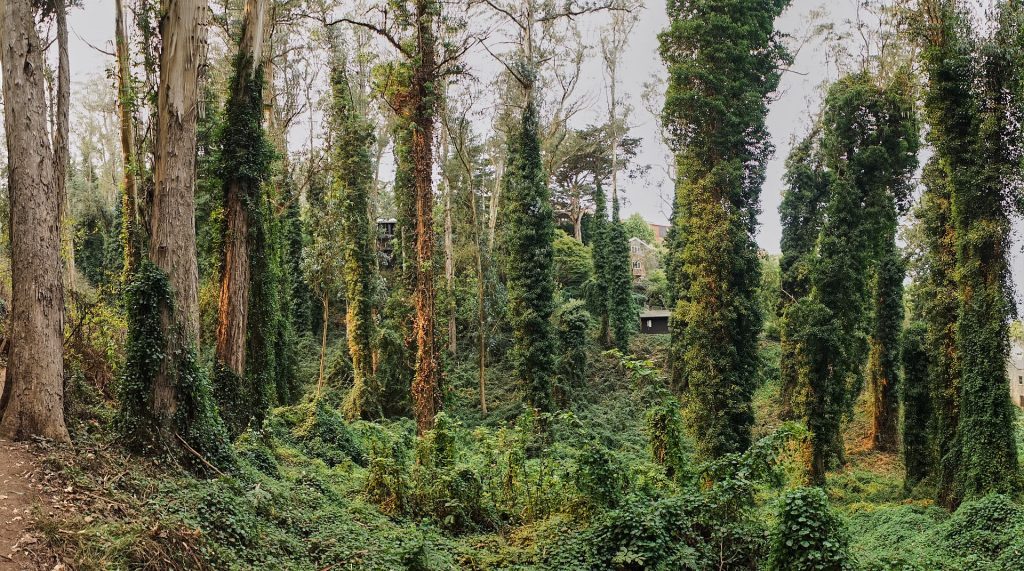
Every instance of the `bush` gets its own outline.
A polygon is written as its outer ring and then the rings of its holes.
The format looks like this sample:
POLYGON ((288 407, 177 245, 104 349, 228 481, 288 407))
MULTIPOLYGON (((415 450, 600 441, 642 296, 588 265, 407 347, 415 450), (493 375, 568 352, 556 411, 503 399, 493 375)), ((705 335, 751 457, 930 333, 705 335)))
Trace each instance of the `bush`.
POLYGON ((840 519, 830 510, 825 493, 819 488, 797 488, 787 493, 782 499, 782 504, 769 558, 768 568, 774 571, 842 571, 852 569, 848 534, 840 519))

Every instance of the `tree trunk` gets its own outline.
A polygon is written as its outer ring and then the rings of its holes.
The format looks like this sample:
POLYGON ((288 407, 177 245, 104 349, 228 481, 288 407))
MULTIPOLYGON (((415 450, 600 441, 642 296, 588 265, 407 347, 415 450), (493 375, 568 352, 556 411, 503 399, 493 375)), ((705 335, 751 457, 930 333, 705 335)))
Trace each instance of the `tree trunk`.
POLYGON ((322 321, 321 346, 319 364, 319 370, 316 397, 319 398, 321 394, 325 379, 325 367, 327 344, 327 339, 329 312, 329 299, 326 295, 322 301, 322 321))
POLYGON ((415 68, 410 89, 410 109, 412 113, 412 151, 414 164, 415 198, 415 283, 413 301, 415 309, 414 332, 417 347, 416 366, 412 389, 418 432, 422 434, 433 427, 434 419, 442 405, 434 335, 434 279, 432 266, 433 250, 433 160, 434 108, 433 84, 436 79, 436 43, 433 30, 433 11, 436 7, 431 0, 418 0, 416 6, 417 42, 415 68))
MULTIPOLYGON (((226 181, 225 204, 226 229, 224 259, 221 276, 216 347, 216 360, 240 378, 245 374, 246 350, 250 288, 250 230, 249 207, 252 197, 259 194, 258 183, 236 173, 226 181)), ((262 44, 266 6, 266 0, 246 0, 238 53, 245 66, 239 65, 235 68, 232 102, 238 105, 248 105, 250 96, 249 90, 262 60, 262 44)))
POLYGON ((56 181, 55 158, 48 139, 44 69, 44 47, 36 31, 33 8, 29 0, 7 0, 1 4, 0 49, 3 71, 3 92, 9 171, 12 295, 10 355, 0 420, 0 436, 19 440, 37 436, 64 442, 70 441, 63 414, 63 291, 61 279, 60 232, 61 188, 56 181))
MULTIPOLYGON (((205 62, 208 7, 207 0, 165 0, 162 5, 160 62, 155 149, 155 171, 152 203, 149 254, 151 260, 167 277, 172 293, 173 307, 163 307, 161 325, 167 345, 164 360, 152 384, 152 401, 153 413, 164 432, 172 430, 172 421, 178 406, 175 367, 181 351, 199 346, 198 275, 195 238, 194 203, 198 119, 200 99, 200 72, 205 62)), ((173 442, 173 434, 161 435, 166 442, 173 442)))
POLYGON ((56 99, 55 128, 53 134, 54 178, 61 209, 61 239, 65 265, 65 273, 64 278, 73 290, 75 275, 75 263, 73 241, 73 228, 64 224, 68 217, 69 204, 66 187, 69 162, 69 135, 70 81, 68 45, 67 6, 66 1, 58 1, 55 5, 55 15, 58 51, 57 88, 56 99))
POLYGON ((122 214, 124 238, 124 248, 125 278, 129 279, 139 265, 143 246, 142 225, 136 175, 137 171, 134 125, 134 101, 128 43, 123 8, 123 0, 115 0, 115 43, 117 66, 118 108, 120 119, 120 138, 123 166, 123 189, 122 214))
MULTIPOLYGON (((452 189, 450 181, 445 176, 444 207, 444 257, 448 312, 448 349, 450 356, 454 358, 457 352, 457 335, 456 312, 454 281, 454 247, 452 209, 452 189)), ((446 160, 448 156, 448 139, 446 133, 442 138, 442 160, 446 160)))

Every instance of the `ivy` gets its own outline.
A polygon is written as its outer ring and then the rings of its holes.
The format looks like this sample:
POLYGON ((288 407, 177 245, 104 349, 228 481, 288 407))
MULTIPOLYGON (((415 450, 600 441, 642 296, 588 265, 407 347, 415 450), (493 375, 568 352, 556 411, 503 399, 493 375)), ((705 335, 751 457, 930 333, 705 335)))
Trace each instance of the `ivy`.
POLYGON ((162 326, 165 312, 174 313, 173 300, 167 276, 149 260, 144 260, 134 275, 124 294, 128 318, 125 370, 118 387, 119 409, 114 423, 128 449, 141 454, 171 454, 198 473, 209 473, 212 467, 230 470, 235 464, 235 456, 213 397, 209 379, 198 365, 194 347, 186 347, 170 357, 176 406, 173 418, 163 419, 153 405, 153 383, 167 360, 167 345, 162 326))

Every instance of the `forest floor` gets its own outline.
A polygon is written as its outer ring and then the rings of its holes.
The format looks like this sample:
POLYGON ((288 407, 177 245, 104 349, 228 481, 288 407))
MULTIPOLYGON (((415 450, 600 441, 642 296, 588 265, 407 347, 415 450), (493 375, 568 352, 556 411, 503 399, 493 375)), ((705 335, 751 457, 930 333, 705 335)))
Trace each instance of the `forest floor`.
POLYGON ((51 570, 64 568, 58 564, 55 568, 52 557, 43 551, 38 533, 34 531, 34 512, 41 507, 47 497, 43 474, 38 457, 31 450, 30 445, 14 443, 0 440, 0 571, 51 570))

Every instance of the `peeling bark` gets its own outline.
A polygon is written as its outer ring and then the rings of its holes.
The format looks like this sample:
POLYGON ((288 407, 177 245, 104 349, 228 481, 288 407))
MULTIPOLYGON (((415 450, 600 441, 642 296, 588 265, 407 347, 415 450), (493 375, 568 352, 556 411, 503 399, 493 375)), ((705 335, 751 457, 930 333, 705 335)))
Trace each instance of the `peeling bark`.
POLYGON ((0 436, 20 440, 38 436, 64 442, 70 441, 63 411, 63 290, 61 278, 60 235, 61 188, 56 179, 55 157, 48 138, 45 82, 44 47, 36 31, 33 8, 29 0, 6 0, 0 4, 0 56, 2 60, 5 131, 9 155, 9 169, 12 287, 10 356, 0 421, 0 436))

